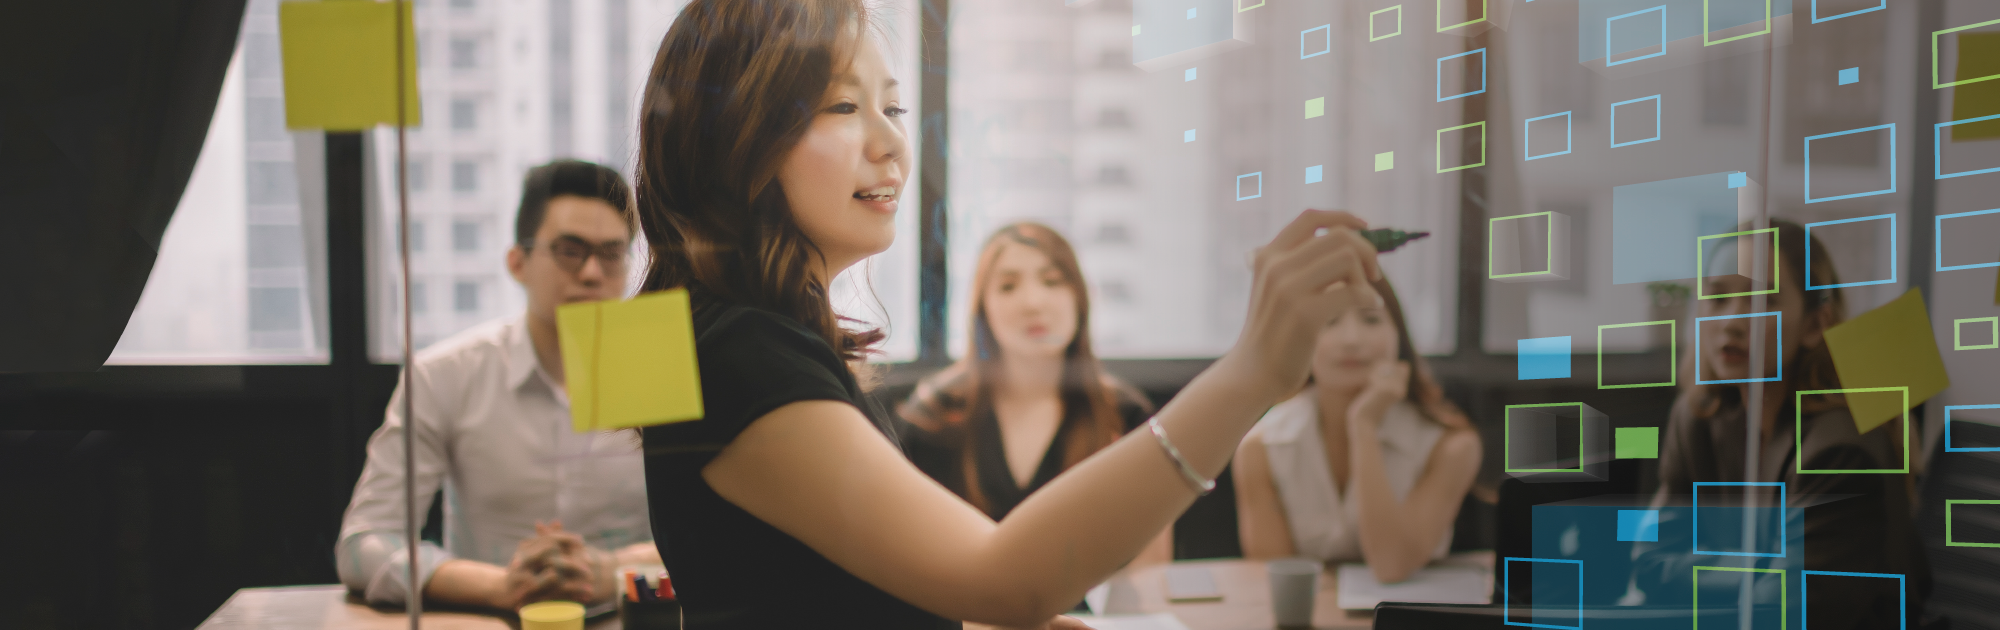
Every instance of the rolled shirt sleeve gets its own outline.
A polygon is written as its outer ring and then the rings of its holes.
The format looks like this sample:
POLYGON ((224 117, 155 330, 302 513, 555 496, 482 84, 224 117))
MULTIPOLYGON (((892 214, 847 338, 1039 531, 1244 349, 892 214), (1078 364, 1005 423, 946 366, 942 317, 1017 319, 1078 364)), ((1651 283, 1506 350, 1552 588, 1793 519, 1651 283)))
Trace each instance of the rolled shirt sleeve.
MULTIPOLYGON (((343 584, 375 605, 402 605, 407 604, 409 555, 406 548, 404 445, 405 426, 413 426, 415 492, 419 502, 418 525, 421 529, 448 465, 445 429, 442 424, 440 389, 426 376, 429 372, 421 361, 412 380, 418 394, 413 401, 416 423, 403 421, 403 387, 400 383, 389 403, 384 423, 369 440, 367 461, 345 516, 335 551, 337 571, 343 584)), ((422 541, 416 553, 420 593, 438 566, 454 557, 440 546, 422 541)))

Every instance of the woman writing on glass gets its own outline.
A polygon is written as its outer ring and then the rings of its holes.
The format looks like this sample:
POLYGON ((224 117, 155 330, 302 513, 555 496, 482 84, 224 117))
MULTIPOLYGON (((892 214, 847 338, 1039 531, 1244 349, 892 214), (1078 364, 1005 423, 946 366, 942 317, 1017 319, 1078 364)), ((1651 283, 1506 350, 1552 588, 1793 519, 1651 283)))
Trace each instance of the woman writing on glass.
MULTIPOLYGON (((904 437, 905 450, 918 468, 997 521, 1053 478, 1142 424, 1154 409, 1142 393, 1102 369, 1091 346, 1088 293, 1076 255, 1066 239, 1048 226, 1025 222, 1005 226, 993 234, 981 250, 972 280, 970 312, 972 349, 961 361, 919 382, 910 399, 898 408, 899 415, 917 428, 904 437)), ((1171 530, 1161 532, 1136 561, 1144 564, 1172 560, 1171 530)))
POLYGON ((1304 383, 1311 338, 1335 313, 1380 301, 1368 283, 1380 274, 1362 221, 1343 213, 1306 211, 1256 253, 1246 321, 1237 343, 1140 430, 1096 452, 995 522, 921 473, 897 448, 891 424, 867 408, 851 368, 881 335, 842 329, 828 302, 826 286, 840 271, 888 247, 913 156, 900 117, 902 97, 873 38, 866 8, 857 0, 694 0, 680 13, 662 44, 645 91, 636 196, 652 257, 644 289, 687 288, 693 301, 704 418, 644 430, 651 522, 691 628, 871 627, 952 629, 960 620, 1026 627, 1073 627, 1075 621, 1057 616, 1134 557, 1204 491, 1261 412, 1304 383))

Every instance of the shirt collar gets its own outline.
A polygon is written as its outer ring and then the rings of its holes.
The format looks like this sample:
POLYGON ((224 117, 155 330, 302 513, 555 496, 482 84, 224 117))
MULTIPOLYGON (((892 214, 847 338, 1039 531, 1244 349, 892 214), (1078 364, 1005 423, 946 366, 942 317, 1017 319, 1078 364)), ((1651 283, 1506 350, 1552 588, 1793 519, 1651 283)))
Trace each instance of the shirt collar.
POLYGON ((540 369, 539 360, 534 349, 528 329, 529 323, 525 314, 509 325, 504 341, 506 345, 506 386, 517 389, 529 382, 540 369))

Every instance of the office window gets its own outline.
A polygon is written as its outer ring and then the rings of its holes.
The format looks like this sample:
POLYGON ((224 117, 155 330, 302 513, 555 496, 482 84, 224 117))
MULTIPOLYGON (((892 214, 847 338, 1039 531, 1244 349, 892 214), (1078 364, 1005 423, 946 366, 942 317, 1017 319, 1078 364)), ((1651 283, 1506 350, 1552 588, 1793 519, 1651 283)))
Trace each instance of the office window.
MULTIPOLYGON (((1106 17, 1142 16, 1141 3, 1101 4, 1099 11, 1008 0, 953 1, 950 43, 949 352, 965 353, 973 271, 982 245, 1000 227, 1018 221, 1042 222, 1064 234, 1076 250, 1092 298, 1091 331, 1098 355, 1110 358, 1214 357, 1234 343, 1246 314, 1250 282, 1247 258, 1304 208, 1349 208, 1375 224, 1432 232, 1431 236, 1383 258, 1420 352, 1448 353, 1455 347, 1460 173, 1440 174, 1429 168, 1432 130, 1474 122, 1455 119, 1461 109, 1419 108, 1387 95, 1430 93, 1433 59, 1391 65, 1381 47, 1351 51, 1362 63, 1336 63, 1342 54, 1272 63, 1231 51, 1142 71, 1133 64, 1152 60, 1141 48, 1156 38, 1152 24, 1136 38, 1132 21, 1106 17), (1421 143, 1424 157, 1402 156, 1395 170, 1374 172, 1372 154, 1421 143), (1323 97, 1321 114, 1307 119, 1301 103, 1323 97), (1308 184, 1308 169, 1317 166, 1322 181, 1308 184), (1185 80, 1189 65, 1200 66, 1197 80, 1185 80), (1370 86, 1348 98, 1349 86, 1370 86)), ((1334 33, 1366 32, 1366 11, 1351 15, 1332 14, 1334 33)), ((1265 20, 1273 15, 1225 10, 1212 19, 1204 7, 1196 19, 1265 20)))
POLYGON ((409 242, 411 253, 420 253, 424 251, 425 236, 423 220, 412 218, 409 223, 409 242))
POLYGON ((471 98, 452 98, 452 130, 459 132, 467 132, 480 129, 480 104, 471 98))
POLYGON ((476 192, 478 188, 478 165, 475 161, 455 161, 452 166, 452 188, 454 192, 465 193, 476 192))
POLYGON ((453 250, 460 253, 469 253, 478 251, 480 244, 480 224, 474 221, 454 221, 452 228, 453 250))
POLYGON ((452 69, 473 69, 479 66, 477 54, 478 50, 478 43, 476 39, 468 37, 454 37, 449 42, 451 65, 452 69))
POLYGON ((107 363, 116 364, 261 364, 322 363, 327 360, 326 313, 325 291, 323 231, 304 228, 325 221, 321 209, 302 206, 299 192, 305 182, 316 182, 324 173, 297 164, 318 164, 324 151, 319 133, 290 133, 285 127, 275 0, 252 0, 245 13, 237 50, 227 70, 206 139, 182 197, 162 239, 158 255, 139 302, 107 363))
POLYGON ((462 314, 475 313, 480 310, 480 294, 478 282, 462 281, 454 282, 453 292, 454 296, 453 303, 455 311, 462 314))
MULTIPOLYGON (((526 306, 525 293, 505 272, 504 244, 510 239, 521 181, 527 169, 557 158, 576 158, 607 165, 631 177, 637 142, 636 114, 657 47, 685 0, 623 0, 543 2, 485 2, 446 0, 416 12, 417 27, 434 68, 419 74, 420 90, 426 97, 426 129, 408 135, 412 192, 449 191, 448 196, 411 195, 412 213, 434 217, 432 252, 462 252, 418 259, 413 273, 431 278, 438 300, 456 300, 455 278, 487 278, 477 289, 477 309, 468 314, 442 305, 412 319, 417 346, 458 333, 482 317, 518 317, 526 306), (472 245, 461 249, 458 228, 436 220, 469 222, 472 245), (505 67, 505 72, 465 72, 465 68, 505 67)), ((899 236, 893 248, 833 282, 834 301, 842 313, 888 327, 885 361, 914 359, 917 347, 917 175, 913 174, 898 221, 899 236)), ((390 296, 399 292, 393 176, 395 133, 384 127, 368 135, 375 168, 369 251, 371 356, 380 361, 400 361, 401 312, 390 296)), ((902 83, 905 126, 915 152, 923 114, 918 110, 917 35, 921 10, 917 0, 886 0, 880 14, 891 40, 885 48, 902 83)), ((633 265, 630 286, 636 289, 643 265, 633 265)))
POLYGON ((425 314, 428 310, 427 306, 428 298, 427 293, 428 287, 424 281, 418 280, 413 280, 411 284, 410 297, 410 306, 412 314, 425 314))

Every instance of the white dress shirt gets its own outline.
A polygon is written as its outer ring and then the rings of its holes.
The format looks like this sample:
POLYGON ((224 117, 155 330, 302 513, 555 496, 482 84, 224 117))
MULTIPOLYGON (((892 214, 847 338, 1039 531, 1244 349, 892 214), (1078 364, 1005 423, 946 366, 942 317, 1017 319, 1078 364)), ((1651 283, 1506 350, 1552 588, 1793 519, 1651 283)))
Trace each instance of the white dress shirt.
MULTIPOLYGON (((523 316, 486 323, 435 344, 416 355, 413 379, 415 487, 419 503, 427 508, 442 483, 444 494, 444 546, 422 542, 417 554, 419 582, 427 583, 438 564, 459 557, 506 567, 520 542, 535 535, 535 522, 560 519, 565 531, 579 534, 588 545, 608 550, 652 540, 638 437, 627 432, 574 433, 565 392, 540 367, 523 316)), ((406 551, 402 397, 406 394, 400 384, 389 404, 384 423, 370 439, 366 464, 344 518, 335 552, 341 582, 374 604, 405 604, 409 556, 406 551)))
MULTIPOLYGON (((1358 531, 1360 512, 1355 475, 1349 475, 1345 491, 1336 489, 1321 433, 1316 393, 1310 389, 1270 409, 1257 425, 1266 450, 1272 481, 1282 503, 1296 554, 1324 561, 1363 561, 1358 531)), ((1403 400, 1388 409, 1377 432, 1386 479, 1397 501, 1405 500, 1419 479, 1444 428, 1423 416, 1415 405, 1403 400)), ((1448 530, 1432 555, 1433 560, 1446 556, 1452 536, 1448 530)))

